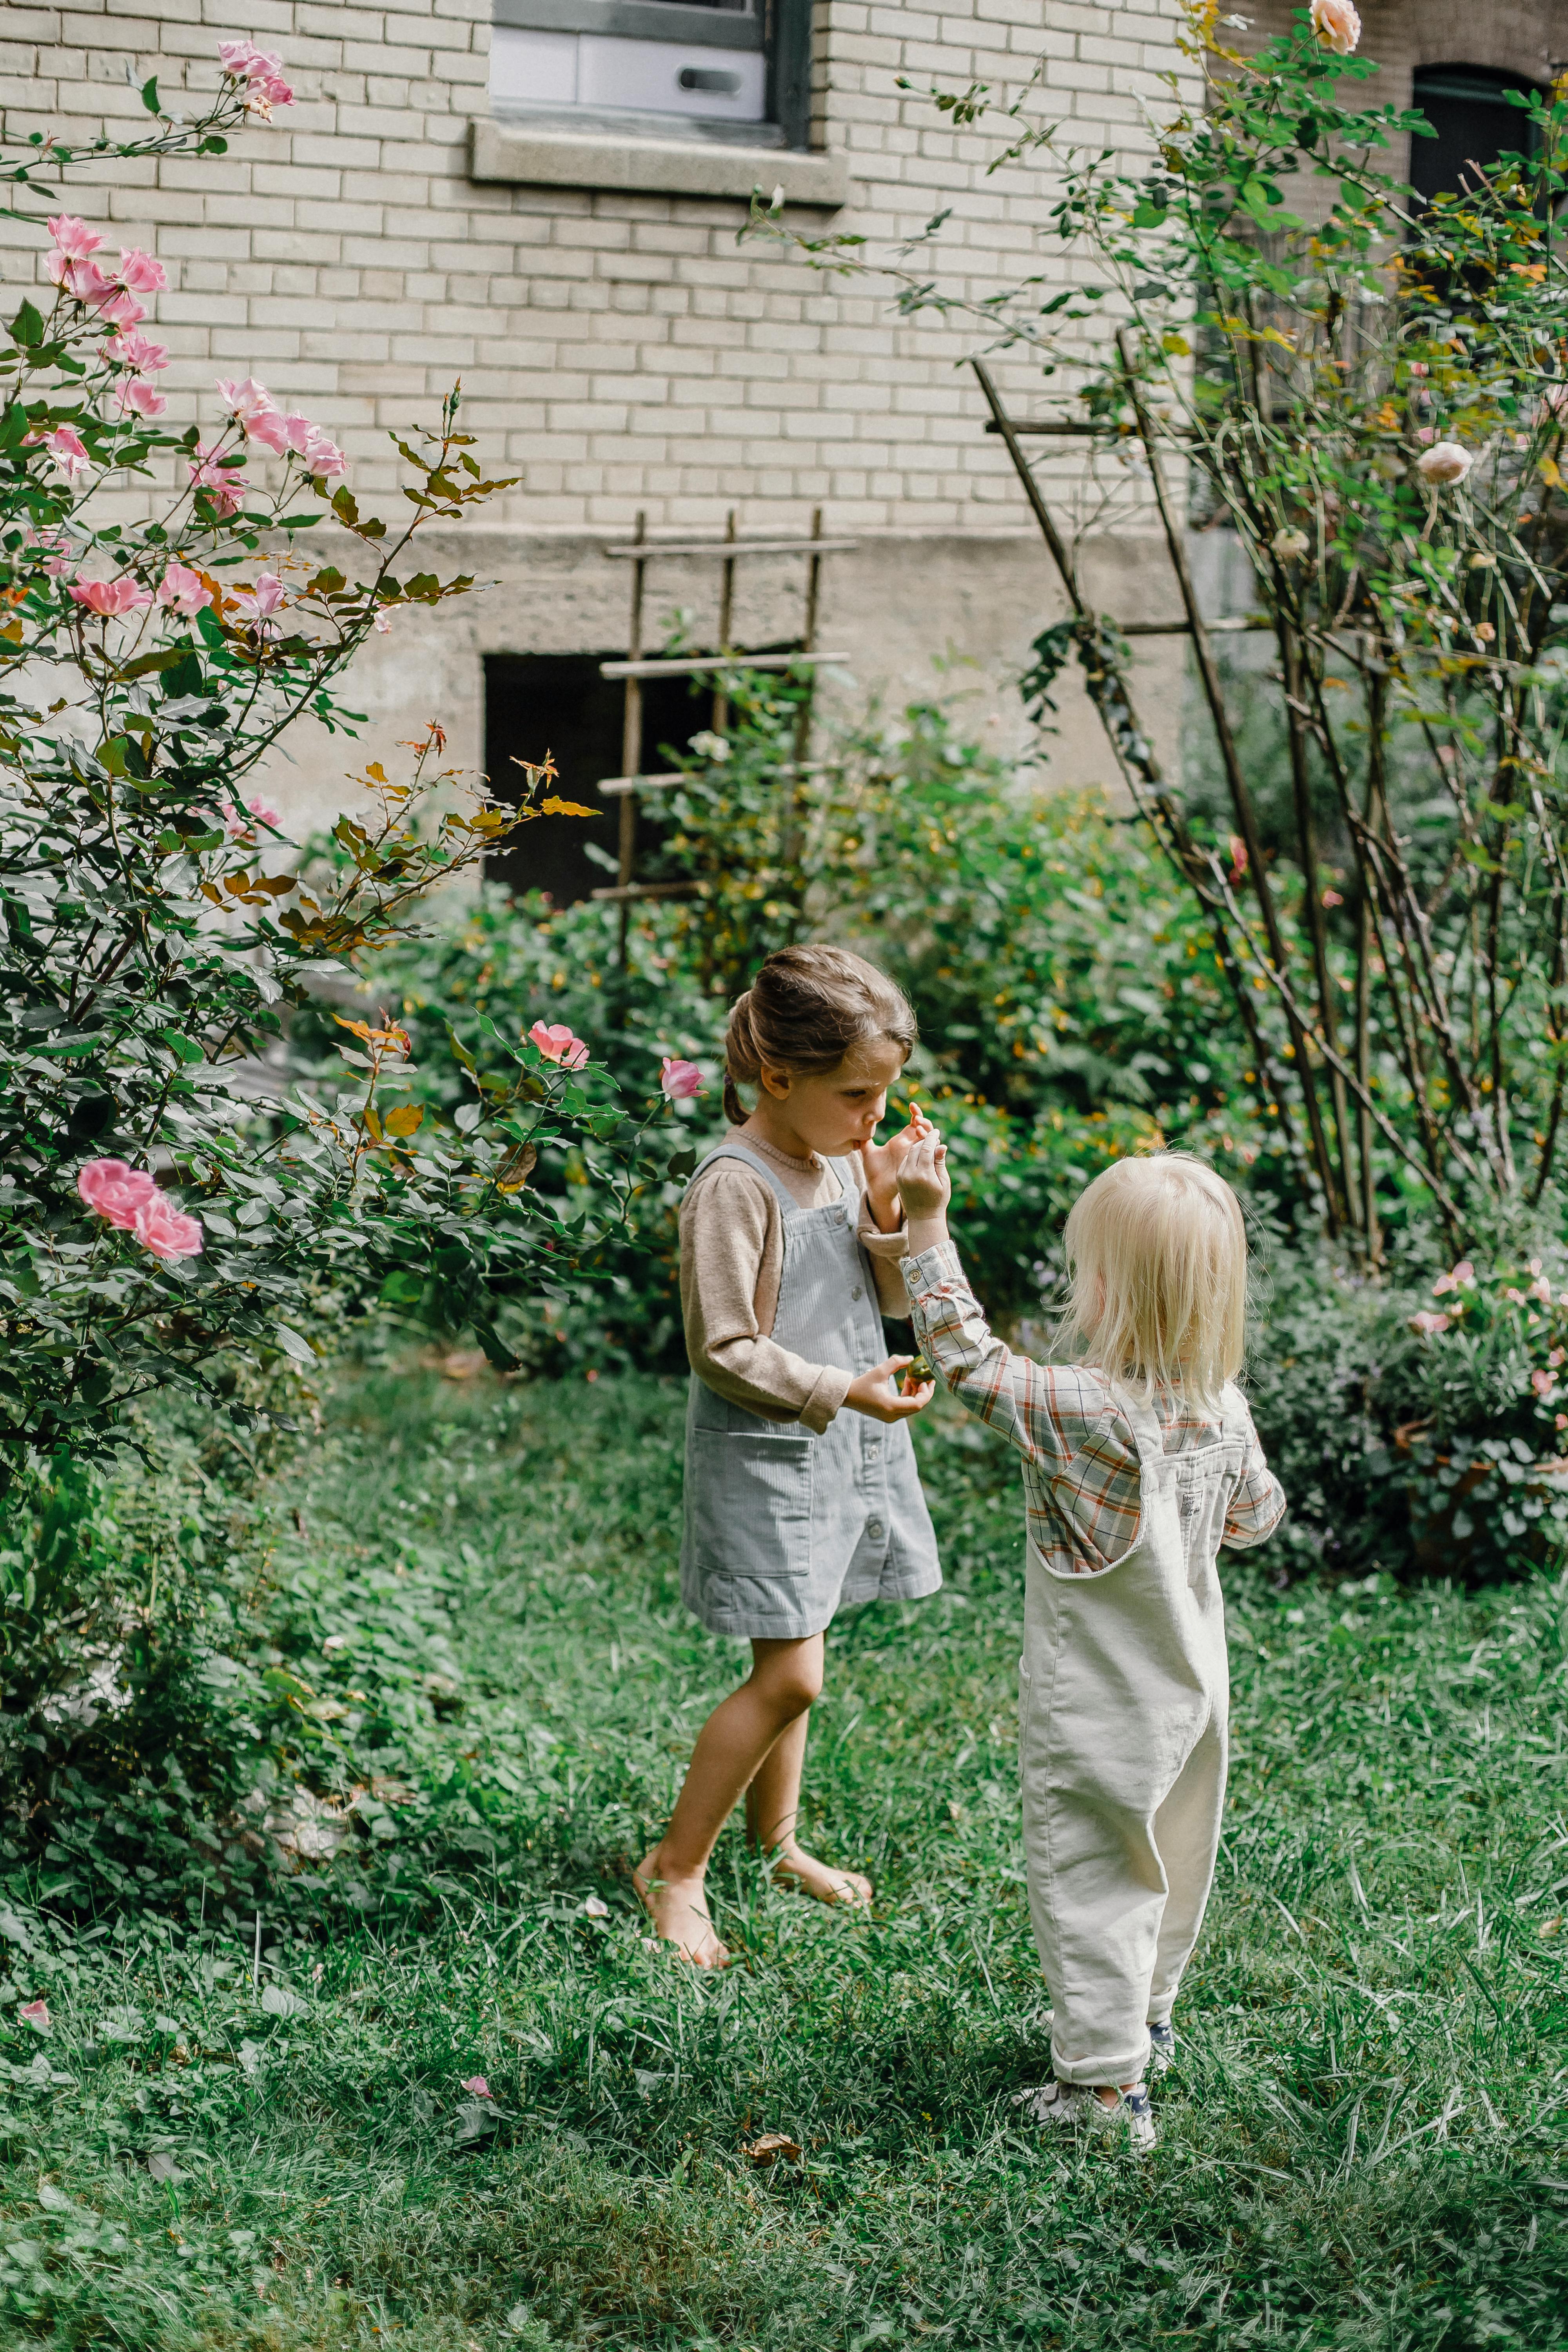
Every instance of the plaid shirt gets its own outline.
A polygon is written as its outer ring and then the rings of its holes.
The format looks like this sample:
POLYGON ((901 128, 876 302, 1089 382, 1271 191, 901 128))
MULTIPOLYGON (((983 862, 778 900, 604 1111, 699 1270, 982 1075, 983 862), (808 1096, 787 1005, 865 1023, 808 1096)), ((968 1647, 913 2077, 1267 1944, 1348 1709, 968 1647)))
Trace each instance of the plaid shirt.
MULTIPOLYGON (((903 1261, 916 1336, 942 1381, 968 1410, 1008 1439, 1023 1455, 1028 1537, 1049 1566, 1062 1571, 1091 1572, 1116 1562, 1136 1538, 1141 1514, 1141 1473, 1137 1442, 1110 1382, 1100 1372, 1083 1365, 1043 1366, 1009 1349, 992 1332, 961 1268, 956 1247, 951 1242, 903 1261)), ((1284 1492, 1268 1466, 1248 1415, 1249 1445, 1244 1470, 1227 1506, 1223 1541, 1238 1548, 1261 1542, 1275 1531, 1286 1509, 1284 1492)), ((1177 1405, 1168 1395, 1155 1398, 1168 1454, 1215 1443, 1220 1427, 1177 1405)))

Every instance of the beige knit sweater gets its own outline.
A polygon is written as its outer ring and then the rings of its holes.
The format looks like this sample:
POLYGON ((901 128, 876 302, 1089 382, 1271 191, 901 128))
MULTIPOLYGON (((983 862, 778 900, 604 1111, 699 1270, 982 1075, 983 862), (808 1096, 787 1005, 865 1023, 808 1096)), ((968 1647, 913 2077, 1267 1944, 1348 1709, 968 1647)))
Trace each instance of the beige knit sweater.
MULTIPOLYGON (((772 1184, 739 1160, 721 1159, 703 1169, 689 1185, 680 1213, 680 1285, 686 1340, 691 1369, 715 1392, 768 1420, 795 1421, 820 1434, 841 1407, 854 1374, 846 1366, 814 1363, 774 1343, 771 1335, 778 1301, 783 1262, 783 1230, 779 1199, 772 1184)), ((858 1158, 850 1155, 848 1164, 858 1195, 858 1234, 871 1261, 881 1313, 907 1318, 910 1309, 899 1263, 907 1253, 903 1230, 882 1234, 872 1218, 858 1158)), ((756 1153, 776 1168, 784 1187, 803 1209, 827 1205, 841 1196, 837 1178, 825 1160, 798 1160, 767 1148, 744 1129, 731 1129, 725 1139, 756 1153)))

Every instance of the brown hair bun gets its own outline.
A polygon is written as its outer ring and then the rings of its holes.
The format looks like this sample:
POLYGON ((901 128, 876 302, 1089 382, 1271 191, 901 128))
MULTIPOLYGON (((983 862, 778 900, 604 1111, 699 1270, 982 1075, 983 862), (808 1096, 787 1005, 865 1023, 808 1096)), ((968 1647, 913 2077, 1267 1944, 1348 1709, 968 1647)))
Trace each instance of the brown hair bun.
POLYGON ((895 1045, 907 1059, 919 1034, 914 1014, 901 991, 876 967, 847 949, 815 943, 784 948, 769 957, 730 1013, 725 1039, 724 1110, 731 1124, 742 1125, 747 1115, 737 1087, 759 1084, 763 1065, 801 1075, 822 1074, 838 1067, 856 1048, 879 1039, 895 1045))

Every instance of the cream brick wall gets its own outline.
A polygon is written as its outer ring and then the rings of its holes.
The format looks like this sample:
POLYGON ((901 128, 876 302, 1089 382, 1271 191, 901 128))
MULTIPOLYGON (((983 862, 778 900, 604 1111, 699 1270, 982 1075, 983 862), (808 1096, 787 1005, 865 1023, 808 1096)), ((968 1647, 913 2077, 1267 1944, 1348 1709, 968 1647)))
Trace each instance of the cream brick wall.
MULTIPOLYGON (((251 373, 318 418, 350 450, 357 494, 395 492, 386 430, 429 417, 456 377, 488 466, 521 477, 452 555, 499 585, 428 624, 412 620, 366 658, 363 688, 379 735, 439 714, 470 765, 479 759, 479 661, 485 652, 611 649, 624 641, 626 572, 597 551, 645 509, 651 533, 718 529, 734 506, 743 534, 800 530, 819 502, 830 531, 859 535, 859 551, 830 562, 824 630, 851 652, 861 688, 929 688, 933 656, 973 665, 977 711, 1016 731, 1011 681, 1031 635, 1061 609, 1052 576, 962 359, 977 339, 960 326, 896 321, 881 294, 815 274, 787 251, 735 239, 745 208, 733 202, 474 184, 467 175, 468 124, 485 113, 489 0, 86 0, 0 13, 0 96, 8 140, 40 127, 76 134, 145 121, 124 72, 158 73, 164 94, 215 87, 216 40, 244 33, 281 52, 299 102, 217 160, 135 165, 72 190, 72 207, 157 250, 171 276, 155 310, 176 411, 216 422, 215 376, 251 373)), ((952 205, 940 265, 946 290, 973 299, 1039 265, 1055 283, 1062 266, 1040 237, 1052 183, 1038 166, 984 173, 1002 141, 987 129, 954 130, 900 79, 989 82, 1005 102, 1046 58, 1044 107, 1086 142, 1146 145, 1143 108, 1175 65, 1176 0, 1096 7, 1068 0, 953 0, 939 8, 817 0, 814 69, 816 140, 847 156, 852 196, 834 225, 879 239, 905 235, 952 205)), ((1129 617, 1171 599, 1145 512, 1123 502, 1099 521, 1088 558, 1129 617)), ((799 570, 781 563, 746 581, 742 626, 772 636, 794 627, 799 570)), ((1058 757, 1064 782, 1104 778, 1110 766, 1092 724, 1069 709, 1058 757)), ((342 751, 316 745, 280 789, 316 808, 331 800, 342 751)), ((703 611, 712 574, 653 575, 654 631, 678 602, 703 611)), ((1088 520, 1081 458, 1070 452, 1051 466, 1052 495, 1088 520)), ((1151 656, 1155 714, 1174 724, 1169 650, 1151 656)), ((1026 363, 1001 371, 1020 396, 1039 389, 1026 363)))

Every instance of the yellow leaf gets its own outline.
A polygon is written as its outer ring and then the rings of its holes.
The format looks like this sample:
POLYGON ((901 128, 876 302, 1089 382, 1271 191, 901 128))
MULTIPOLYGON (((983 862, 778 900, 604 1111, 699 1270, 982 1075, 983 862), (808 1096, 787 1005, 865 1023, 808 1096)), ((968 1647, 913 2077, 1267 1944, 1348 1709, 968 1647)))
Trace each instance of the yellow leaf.
POLYGON ((386 779, 383 766, 377 761, 367 764, 366 776, 379 782, 385 782, 386 779))
POLYGON ((1162 349, 1168 355, 1184 357, 1191 355, 1191 346, 1184 336, 1175 331, 1168 331, 1162 336, 1162 349))
POLYGON ((1550 457, 1542 457, 1539 462, 1538 470, 1543 480, 1552 488, 1561 489, 1564 488, 1563 478, 1557 462, 1550 457))
POLYGON ((423 1107, 416 1105, 402 1105, 388 1112, 384 1121, 384 1131, 387 1135, 400 1138, 412 1135, 422 1123, 424 1113, 423 1107))
POLYGON ((542 803, 542 812, 546 814, 570 815, 589 818, 596 816, 600 812, 555 796, 548 796, 542 803))

